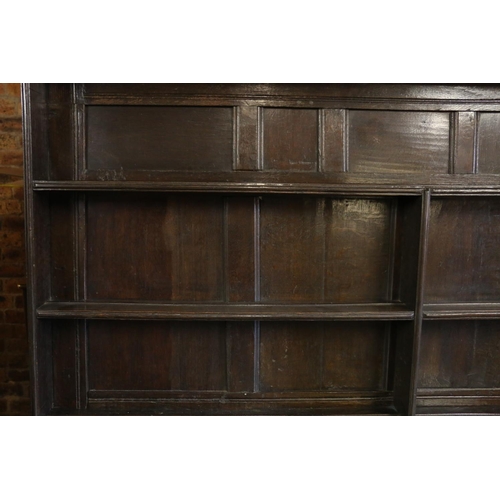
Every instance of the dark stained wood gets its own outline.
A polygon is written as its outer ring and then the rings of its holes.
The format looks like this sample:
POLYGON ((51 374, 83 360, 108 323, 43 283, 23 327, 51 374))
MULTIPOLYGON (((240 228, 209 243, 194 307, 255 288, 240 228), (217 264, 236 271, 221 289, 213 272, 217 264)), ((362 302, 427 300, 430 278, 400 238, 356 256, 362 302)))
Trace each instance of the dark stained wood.
POLYGON ((346 160, 346 115, 347 111, 343 109, 326 109, 321 111, 321 134, 320 139, 322 144, 321 151, 321 161, 320 170, 326 172, 345 172, 347 167, 346 160))
POLYGON ((76 360, 77 354, 77 341, 75 333, 75 322, 70 320, 54 322, 51 333, 52 341, 53 377, 53 403, 55 408, 65 408, 76 409, 78 392, 77 387, 77 380, 78 378, 76 360))
POLYGON ((500 293, 498 275, 500 168, 500 85, 261 84, 24 84, 23 95, 28 273, 27 313, 31 354, 34 414, 109 415, 138 414, 183 415, 500 414, 500 293))
POLYGON ((465 303, 459 302, 457 303, 427 304, 424 305, 424 319, 434 320, 453 319, 469 320, 474 319, 500 319, 500 303, 487 303, 477 302, 465 303))
POLYGON ((386 299, 390 249, 390 206, 386 201, 313 198, 265 197, 261 203, 261 299, 266 302, 278 302, 283 301, 313 303, 318 302, 348 303, 353 302, 378 302, 386 299))
POLYGON ((388 299, 388 279, 393 251, 390 233, 391 227, 391 202, 387 200, 330 199, 326 199, 325 250, 325 277, 324 300, 328 302, 340 303, 361 302, 382 302, 388 299))
POLYGON ((428 101, 463 101, 467 102, 476 101, 486 101, 491 107, 491 102, 497 101, 500 89, 499 84, 467 85, 421 85, 399 84, 241 84, 132 84, 125 86, 121 84, 83 84, 83 97, 97 96, 133 100, 139 97, 162 96, 185 96, 191 99, 202 96, 206 99, 237 97, 246 98, 254 96, 264 98, 273 98, 283 100, 287 98, 305 98, 304 105, 309 104, 311 99, 323 98, 330 99, 352 99, 357 105, 365 100, 373 100, 379 103, 384 100, 413 104, 413 100, 420 101, 414 104, 421 107, 428 101))
POLYGON ((226 345, 227 367, 227 390, 232 393, 243 392, 253 392, 254 388, 255 372, 254 360, 256 352, 254 334, 255 330, 255 326, 254 322, 230 322, 226 323, 226 345))
POLYGON ((261 356, 260 371, 261 377, 260 386, 263 391, 331 390, 335 389, 380 390, 384 389, 385 366, 384 367, 385 329, 383 324, 359 323, 319 323, 312 325, 297 323, 266 323, 261 323, 261 356))
MULTIPOLYGON (((50 182, 39 181, 35 183, 35 191, 76 191, 107 192, 111 191, 132 192, 187 192, 192 193, 201 192, 255 194, 273 193, 302 194, 323 194, 328 193, 360 197, 384 195, 385 196, 416 196, 422 192, 422 187, 410 186, 399 183, 375 185, 371 184, 362 184, 350 185, 331 183, 319 184, 315 182, 296 182, 289 177, 280 179, 273 178, 272 180, 267 176, 268 172, 259 172, 257 177, 252 178, 249 183, 242 178, 240 183, 224 180, 208 180, 200 174, 197 182, 190 176, 188 181, 184 180, 168 182, 129 181, 122 182, 108 181, 50 182)), ((464 190, 482 193, 486 189, 488 193, 495 192, 495 188, 488 187, 484 185, 470 188, 458 184, 455 188, 443 190, 452 194, 464 190)), ((245 174, 238 173, 239 178, 245 174)), ((496 191, 500 194, 500 188, 496 191)))
POLYGON ((127 197, 120 195, 112 197, 101 195, 91 195, 88 200, 88 298, 92 300, 120 299, 127 300, 218 301, 223 300, 223 215, 224 207, 222 198, 198 196, 188 199, 182 197, 155 195, 127 197), (121 258, 116 257, 122 252, 121 258))
POLYGON ((454 141, 455 143, 453 167, 453 173, 457 174, 471 174, 476 172, 476 130, 477 126, 476 119, 476 113, 472 112, 455 113, 454 122, 454 141))
POLYGON ((500 113, 478 113, 478 172, 481 174, 500 174, 500 133, 500 113))
POLYGON ((348 171, 353 172, 368 172, 373 173, 394 171, 410 174, 414 172, 445 173, 449 170, 449 151, 450 117, 448 113, 401 112, 363 111, 349 111, 348 118, 349 128, 348 149, 348 171))
POLYGON ((75 214, 74 195, 67 193, 58 193, 57 195, 50 198, 50 215, 51 219, 50 232, 50 247, 51 267, 52 271, 50 284, 51 286, 51 296, 52 300, 66 301, 76 300, 76 266, 74 250, 73 246, 75 241, 75 214))
POLYGON ((252 197, 227 197, 225 206, 227 239, 226 264, 227 302, 252 302, 256 297, 255 268, 256 250, 255 246, 256 210, 256 199, 252 197))
POLYGON ((429 239, 429 253, 425 301, 429 303, 456 302, 495 302, 500 296, 500 255, 498 251, 500 243, 500 232, 497 224, 500 219, 500 200, 496 198, 477 198, 471 199, 463 197, 450 199, 437 199, 432 202, 429 239))
POLYGON ((191 320, 195 319, 212 320, 216 319, 235 320, 263 319, 276 320, 291 319, 308 321, 313 320, 412 320, 415 313, 405 305, 397 303, 365 304, 284 304, 251 304, 233 303, 229 304, 205 303, 186 304, 178 303, 147 303, 143 301, 134 303, 119 302, 47 302, 37 309, 37 315, 41 318, 115 319, 162 319, 191 320))
POLYGON ((400 299, 414 306, 415 315, 413 321, 405 324, 394 324, 394 362, 393 382, 394 392, 394 404, 400 415, 414 415, 416 410, 417 374, 420 352, 420 341, 422 328, 423 310, 429 231, 430 207, 431 194, 427 190, 418 203, 412 200, 406 203, 405 211, 400 210, 397 222, 401 248, 401 258, 398 264, 399 270, 393 275, 397 281, 394 291, 400 299))
POLYGON ((227 171, 232 169, 233 161, 233 113, 231 108, 217 107, 210 108, 198 107, 171 107, 89 106, 87 110, 87 168, 93 170, 103 170, 103 180, 107 170, 120 179, 120 170, 168 170, 227 171))
POLYGON ((371 176, 367 174, 325 174, 260 172, 256 173, 238 172, 222 177, 218 174, 181 175, 175 174, 169 175, 170 180, 166 183, 162 175, 156 182, 130 179, 126 181, 40 181, 33 182, 33 191, 79 191, 108 192, 112 191, 135 192, 202 192, 254 194, 331 194, 355 197, 378 196, 417 196, 426 188, 431 189, 433 194, 440 197, 459 196, 500 196, 499 176, 495 175, 471 175, 465 174, 447 175, 415 175, 413 184, 409 185, 406 177, 396 174, 371 176))
POLYGON ((422 351, 419 372, 419 388, 483 388, 500 387, 500 323, 496 321, 459 321, 434 321, 424 323, 422 338, 422 351))
POLYGON ((72 86, 61 84, 54 84, 47 87, 47 136, 50 168, 49 171, 49 178, 55 180, 70 180, 75 179, 75 165, 73 129, 76 117, 76 110, 73 105, 73 90, 72 86))
POLYGON ((313 303, 317 301, 323 302, 325 259, 325 221, 324 212, 325 200, 320 198, 284 197, 266 197, 261 200, 260 239, 260 293, 262 302, 313 303))
POLYGON ((298 109, 264 108, 261 125, 262 157, 262 169, 267 170, 314 171, 318 170, 318 110, 298 109))
POLYGON ((258 150, 259 144, 258 140, 259 116, 260 109, 255 106, 240 106, 236 108, 236 123, 237 131, 236 146, 237 152, 235 170, 258 170, 259 155, 258 150))
POLYGON ((150 324, 139 322, 96 322, 90 323, 88 337, 89 381, 90 389, 127 390, 153 390, 157 389, 197 391, 226 389, 226 362, 225 329, 223 323, 171 323, 157 322, 150 324))
POLYGON ((326 388, 331 389, 337 388, 342 390, 351 389, 376 391, 387 389, 385 377, 387 368, 387 360, 385 356, 387 328, 385 323, 364 323, 350 322, 348 323, 334 323, 324 324, 323 349, 323 384, 322 389, 326 388))

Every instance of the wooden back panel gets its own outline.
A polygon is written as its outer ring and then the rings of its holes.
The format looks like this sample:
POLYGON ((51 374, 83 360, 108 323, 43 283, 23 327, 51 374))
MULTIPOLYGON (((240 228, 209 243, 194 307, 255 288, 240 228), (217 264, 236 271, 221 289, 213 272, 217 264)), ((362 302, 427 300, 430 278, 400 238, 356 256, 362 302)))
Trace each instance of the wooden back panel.
POLYGON ((24 90, 30 329, 35 413, 44 413, 388 413, 496 411, 500 398, 496 325, 500 315, 498 239, 500 88, 496 86, 388 85, 292 85, 26 84, 24 90))

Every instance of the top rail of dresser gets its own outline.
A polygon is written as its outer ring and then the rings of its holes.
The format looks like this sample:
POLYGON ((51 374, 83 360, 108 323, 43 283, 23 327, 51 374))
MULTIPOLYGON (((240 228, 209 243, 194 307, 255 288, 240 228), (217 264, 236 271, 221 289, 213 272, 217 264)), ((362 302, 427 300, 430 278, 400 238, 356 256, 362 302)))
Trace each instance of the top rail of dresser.
POLYGON ((91 105, 137 105, 252 105, 365 109, 451 111, 500 111, 500 85, 444 85, 436 84, 422 85, 400 84, 181 84, 75 84, 73 95, 76 103, 91 105))

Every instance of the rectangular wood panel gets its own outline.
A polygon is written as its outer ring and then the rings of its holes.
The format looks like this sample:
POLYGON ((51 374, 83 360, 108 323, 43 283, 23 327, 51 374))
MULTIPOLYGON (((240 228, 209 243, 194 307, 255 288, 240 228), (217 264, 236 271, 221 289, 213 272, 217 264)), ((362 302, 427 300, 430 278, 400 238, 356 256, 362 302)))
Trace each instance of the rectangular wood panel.
POLYGON ((261 201, 261 243, 260 247, 261 279, 260 291, 262 302, 298 302, 309 303, 322 300, 324 287, 325 232, 324 199, 312 197, 263 197, 261 201))
POLYGON ((262 113, 262 152, 263 170, 314 171, 318 171, 318 110, 307 109, 263 108, 262 113))
POLYGON ((325 172, 344 172, 346 168, 345 160, 346 132, 346 115, 347 111, 344 109, 327 109, 321 110, 322 124, 322 155, 321 170, 325 172))
POLYGON ((226 336, 224 323, 180 322, 143 322, 97 321, 90 322, 88 336, 89 388, 96 390, 178 390, 193 391, 226 390, 226 336))
POLYGON ((224 242, 223 219, 224 205, 222 197, 197 195, 188 196, 156 194, 102 195, 97 194, 88 196, 88 297, 92 300, 117 299, 130 300, 215 301, 223 300, 223 279, 224 242))
POLYGON ((75 409, 77 405, 77 383, 78 379, 77 352, 76 321, 63 320, 54 322, 50 333, 52 346, 53 370, 53 388, 54 406, 58 407, 75 409))
POLYGON ((50 201, 51 224, 50 229, 50 242, 51 264, 52 274, 50 282, 51 288, 51 296, 53 300, 75 300, 76 295, 75 290, 76 283, 75 276, 75 269, 76 261, 75 248, 76 226, 74 202, 75 198, 72 194, 60 193, 51 196, 50 201))
POLYGON ((500 200, 496 198, 456 198, 434 200, 431 205, 425 301, 434 302, 500 301, 500 231, 500 200))
POLYGON ((255 281, 255 249, 256 201, 255 197, 226 197, 227 248, 226 256, 227 262, 226 280, 227 284, 227 301, 232 302, 253 302, 256 294, 255 281))
POLYGON ((237 152, 236 170, 258 170, 258 124, 259 108, 255 106, 241 106, 236 108, 237 118, 237 152))
POLYGON ((450 121, 450 113, 428 112, 360 111, 354 110, 349 112, 349 158, 348 171, 355 173, 447 173, 449 169, 450 121))
POLYGON ((476 122, 476 113, 472 112, 455 113, 455 120, 454 124, 455 130, 455 141, 454 164, 453 173, 460 174, 470 174, 474 173, 476 167, 475 162, 476 122))
POLYGON ((388 300, 388 280, 391 263, 391 202, 386 200, 336 199, 326 199, 326 209, 325 274, 324 298, 325 302, 347 303, 352 302, 382 302, 388 300))
POLYGON ((419 387, 424 388, 500 388, 500 321, 435 321, 424 323, 422 334, 419 374, 419 387))
POLYGON ((261 299, 265 302, 330 302, 337 303, 386 301, 388 297, 388 274, 391 263, 390 202, 377 200, 365 200, 306 197, 264 197, 261 202, 261 299))
POLYGON ((263 322, 261 326, 260 343, 260 385, 262 391, 334 390, 343 389, 370 390, 380 390, 384 388, 386 365, 386 330, 384 324, 362 323, 309 323, 275 322, 271 323, 263 322))
POLYGON ((110 170, 118 172, 125 170, 190 171, 231 171, 233 164, 233 112, 231 107, 175 107, 161 106, 87 106, 87 169, 92 170, 110 170))
POLYGON ((491 174, 500 174, 500 113, 478 113, 479 122, 478 127, 478 173, 491 174))

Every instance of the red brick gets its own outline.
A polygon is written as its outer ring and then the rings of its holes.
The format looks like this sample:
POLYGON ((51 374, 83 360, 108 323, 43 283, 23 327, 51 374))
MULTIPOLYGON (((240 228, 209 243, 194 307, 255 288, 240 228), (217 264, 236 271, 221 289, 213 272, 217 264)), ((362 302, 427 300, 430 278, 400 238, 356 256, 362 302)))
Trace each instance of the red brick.
POLYGON ((9 370, 8 375, 9 379, 12 381, 17 382, 28 381, 29 379, 29 370, 25 369, 27 370, 9 370))
POLYGON ((7 309, 13 309, 14 307, 14 299, 12 295, 0 295, 0 309, 4 310, 7 309))
POLYGON ((11 186, 0 186, 0 199, 11 199, 13 195, 11 186))
POLYGON ((24 249, 15 247, 17 248, 8 248, 4 249, 1 253, 1 260, 6 261, 20 262, 24 262, 24 255, 25 257, 24 249))
POLYGON ((17 215, 8 215, 6 216, 0 217, 0 221, 2 229, 7 230, 20 231, 24 231, 24 217, 17 215))
POLYGON ((22 131, 22 120, 18 117, 14 117, 16 118, 1 118, 0 121, 0 132, 16 132, 20 134, 22 131))
MULTIPOLYGON (((23 338, 21 339, 9 339, 7 343, 7 349, 9 353, 21 353, 26 355, 26 354, 28 350, 28 343, 27 338, 23 338)), ((11 366, 10 361, 9 362, 9 366, 11 366)))
POLYGON ((26 370, 29 365, 29 360, 28 353, 27 351, 21 354, 7 353, 7 357, 6 360, 8 365, 10 369, 22 369, 26 370))
POLYGON ((18 166, 21 167, 23 166, 23 154, 22 150, 12 150, 8 151, 0 151, 0 165, 18 166))
POLYGON ((22 183, 22 182, 17 184, 12 187, 13 197, 14 198, 20 201, 24 201, 24 187, 22 183))
POLYGON ((19 150, 22 146, 22 142, 20 134, 10 133, 0 133, 0 148, 10 150, 19 150))
POLYGON ((23 387, 23 394, 25 398, 29 399, 30 397, 30 381, 25 381, 27 382, 21 383, 23 387))
MULTIPOLYGON (((0 245, 12 247, 22 247, 24 243, 23 232, 2 231, 0 234, 0 245)), ((0 276, 7 276, 2 274, 0 270, 0 276)))
POLYGON ((25 316, 23 312, 18 310, 6 310, 5 313, 5 323, 16 324, 21 324, 25 323, 25 316))
POLYGON ((23 396, 24 393, 22 384, 20 383, 6 382, 8 383, 0 383, 0 397, 11 396, 23 396))
POLYGON ((24 298, 21 294, 20 296, 18 295, 19 296, 15 296, 14 303, 14 307, 17 309, 24 310, 25 307, 25 303, 24 298))
POLYGON ((25 284, 26 279, 19 279, 21 278, 16 279, 8 278, 3 280, 4 290, 5 293, 19 294, 20 292, 19 285, 21 284, 25 284))
POLYGON ((0 97, 0 115, 5 116, 19 116, 20 108, 20 104, 17 99, 13 99, 12 97, 0 97))
POLYGON ((5 400, 0 399, 0 415, 4 415, 3 416, 7 415, 7 401, 5 400))
MULTIPOLYGON (((4 352, 5 350, 5 340, 0 338, 0 352, 4 352)), ((0 369, 0 381, 2 380, 4 375, 6 374, 2 373, 2 369, 0 369)))
POLYGON ((3 83, 2 86, 2 92, 3 94, 12 96, 16 97, 20 97, 20 84, 18 83, 3 83))
POLYGON ((6 338, 27 338, 27 335, 25 323, 21 324, 2 325, 3 335, 6 338))
POLYGON ((7 214, 22 214, 23 212, 22 204, 19 201, 15 200, 7 200, 5 203, 5 209, 7 214))
POLYGON ((11 400, 9 406, 9 415, 18 416, 27 416, 32 415, 31 408, 30 400, 25 398, 17 400, 11 400))
POLYGON ((14 277, 18 276, 20 277, 25 276, 25 268, 24 264, 18 264, 10 263, 8 264, 0 264, 0 276, 9 277, 14 277))
POLYGON ((1 333, 3 338, 10 339, 17 339, 26 337, 26 330, 25 325, 16 324, 14 325, 2 325, 1 333))

